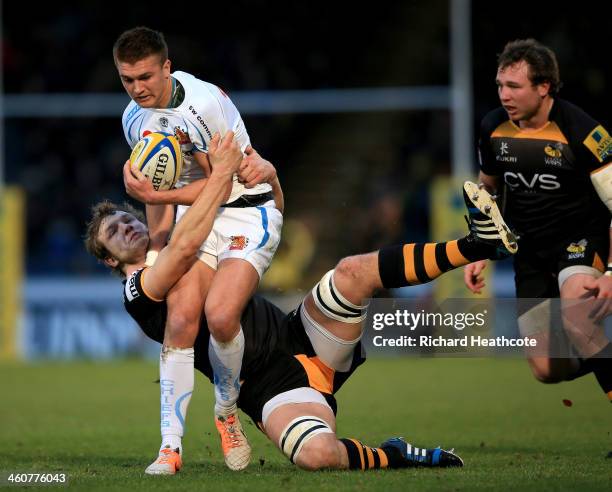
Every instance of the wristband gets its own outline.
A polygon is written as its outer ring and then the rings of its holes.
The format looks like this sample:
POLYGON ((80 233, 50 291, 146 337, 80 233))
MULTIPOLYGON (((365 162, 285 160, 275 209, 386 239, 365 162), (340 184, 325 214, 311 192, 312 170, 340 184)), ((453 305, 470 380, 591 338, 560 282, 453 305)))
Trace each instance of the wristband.
POLYGON ((146 255, 145 262, 146 266, 153 266, 157 257, 159 253, 158 251, 153 250, 149 250, 146 255))
POLYGON ((604 274, 606 276, 612 276, 612 263, 608 263, 606 270, 604 274))

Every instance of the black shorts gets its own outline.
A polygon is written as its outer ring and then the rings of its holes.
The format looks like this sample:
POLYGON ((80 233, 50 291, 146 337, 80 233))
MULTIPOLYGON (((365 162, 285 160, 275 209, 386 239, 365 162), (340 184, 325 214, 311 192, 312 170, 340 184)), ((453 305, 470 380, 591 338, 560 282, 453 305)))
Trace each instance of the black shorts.
POLYGON ((558 242, 551 246, 536 248, 529 244, 524 245, 519 242, 519 250, 514 259, 516 298, 556 298, 560 296, 558 281, 559 272, 568 267, 575 266, 589 266, 604 272, 609 250, 609 237, 607 229, 603 235, 582 235, 558 242))
POLYGON ((305 331, 301 321, 298 308, 291 316, 291 320, 287 325, 287 339, 283 347, 273 352, 266 363, 250 374, 241 387, 238 405, 256 424, 260 425, 262 421, 262 411, 265 404, 274 397, 284 392, 303 387, 312 387, 323 395, 335 414, 337 406, 334 394, 365 359, 360 342, 356 345, 351 366, 347 372, 334 371, 319 360, 305 331))

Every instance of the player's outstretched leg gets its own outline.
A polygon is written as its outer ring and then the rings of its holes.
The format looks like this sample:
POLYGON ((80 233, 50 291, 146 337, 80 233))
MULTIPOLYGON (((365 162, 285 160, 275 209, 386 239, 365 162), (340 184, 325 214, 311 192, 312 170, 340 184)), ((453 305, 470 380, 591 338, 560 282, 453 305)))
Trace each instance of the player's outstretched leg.
POLYGON ((492 254, 490 259, 501 259, 518 252, 517 238, 512 232, 505 222, 496 203, 491 196, 484 188, 470 181, 464 182, 463 193, 464 199, 469 215, 468 222, 471 233, 475 240, 490 246, 492 254))
POLYGON ((257 270, 246 260, 238 258, 226 258, 220 262, 206 300, 205 313, 210 333, 209 358, 214 375, 215 393, 215 424, 219 433, 225 462, 229 469, 236 471, 242 470, 248 466, 251 454, 251 448, 241 424, 237 410, 237 402, 240 390, 240 375, 245 345, 245 338, 241 323, 241 314, 249 299, 257 288, 259 277, 257 270))

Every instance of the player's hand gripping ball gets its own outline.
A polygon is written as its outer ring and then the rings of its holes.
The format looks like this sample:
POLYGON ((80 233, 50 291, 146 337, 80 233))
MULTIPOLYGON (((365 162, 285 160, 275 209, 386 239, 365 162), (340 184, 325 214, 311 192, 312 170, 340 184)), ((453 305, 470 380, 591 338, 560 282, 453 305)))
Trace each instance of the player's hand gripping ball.
POLYGON ((130 157, 130 162, 132 167, 141 171, 152 183, 155 191, 172 189, 181 174, 182 164, 182 155, 179 143, 175 136, 159 132, 152 132, 146 134, 136 145, 133 150, 130 157))

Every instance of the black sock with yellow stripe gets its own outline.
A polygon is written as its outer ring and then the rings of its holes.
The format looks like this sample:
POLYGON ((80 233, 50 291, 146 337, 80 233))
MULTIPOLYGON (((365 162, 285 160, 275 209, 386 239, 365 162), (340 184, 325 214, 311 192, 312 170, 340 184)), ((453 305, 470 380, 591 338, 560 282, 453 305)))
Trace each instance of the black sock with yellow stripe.
POLYGON ((446 272, 479 260, 486 259, 490 254, 490 249, 479 242, 473 240, 471 235, 461 239, 440 243, 411 243, 386 247, 380 250, 378 256, 379 273, 384 288, 393 288, 426 283, 446 272))
POLYGON ((349 469, 358 469, 363 470, 393 467, 390 458, 386 452, 380 448, 375 448, 364 445, 359 440, 353 439, 348 439, 344 438, 339 440, 345 447, 347 451, 349 463, 349 469))

